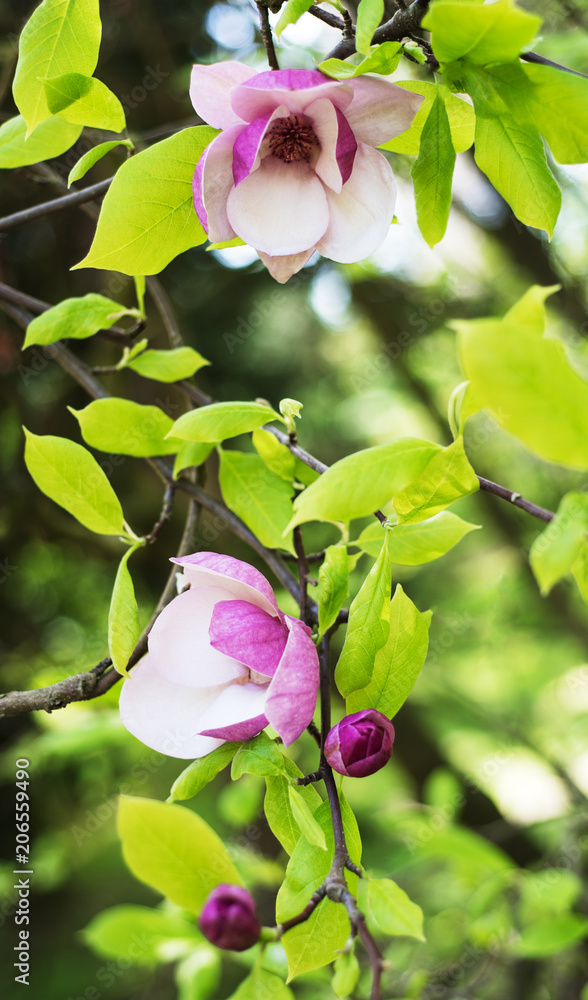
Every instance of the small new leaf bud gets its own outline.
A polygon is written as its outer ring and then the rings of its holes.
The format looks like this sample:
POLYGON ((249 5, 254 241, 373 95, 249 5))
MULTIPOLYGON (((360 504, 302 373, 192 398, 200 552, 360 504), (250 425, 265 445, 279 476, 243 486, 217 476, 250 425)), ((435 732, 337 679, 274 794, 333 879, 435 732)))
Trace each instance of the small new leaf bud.
POLYGON ((257 917, 255 901, 245 888, 230 884, 220 884, 208 896, 198 921, 201 932, 214 945, 224 950, 241 951, 249 949, 260 939, 261 925, 257 917))
POLYGON ((395 734, 394 727, 388 718, 373 708, 348 715, 331 729, 325 742, 324 751, 327 761, 334 770, 345 776, 362 777, 372 774, 384 766, 391 758, 395 734))

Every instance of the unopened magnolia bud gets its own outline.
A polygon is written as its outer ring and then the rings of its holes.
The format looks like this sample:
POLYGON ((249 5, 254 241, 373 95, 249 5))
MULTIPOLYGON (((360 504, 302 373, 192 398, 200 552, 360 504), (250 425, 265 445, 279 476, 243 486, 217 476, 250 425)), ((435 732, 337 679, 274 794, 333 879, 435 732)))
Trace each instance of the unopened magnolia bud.
POLYGON ((245 888, 230 884, 220 884, 210 894, 199 917, 199 927, 205 937, 213 944, 222 949, 236 951, 244 951, 253 946, 260 938, 261 926, 257 916, 255 901, 245 888))
POLYGON ((329 764, 336 771, 344 776, 362 777, 372 774, 384 766, 389 760, 392 754, 395 732, 391 721, 381 713, 372 708, 348 715, 331 729, 325 742, 324 753, 329 764))

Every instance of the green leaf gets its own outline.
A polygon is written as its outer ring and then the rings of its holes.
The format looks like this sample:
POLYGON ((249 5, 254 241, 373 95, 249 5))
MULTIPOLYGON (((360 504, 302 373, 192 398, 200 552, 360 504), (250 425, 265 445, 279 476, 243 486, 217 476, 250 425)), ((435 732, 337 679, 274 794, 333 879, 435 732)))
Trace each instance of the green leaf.
POLYGON ((518 916, 522 925, 534 924, 545 919, 565 914, 578 900, 582 894, 583 884, 579 876, 572 871, 562 868, 550 868, 539 871, 522 870, 520 889, 521 896, 518 909, 518 916))
POLYGON ((411 173, 414 185, 418 225, 427 244, 432 247, 442 239, 446 231, 451 205, 452 181, 456 155, 453 145, 449 121, 442 92, 439 88, 422 130, 418 157, 413 165, 411 173))
POLYGON ((561 285, 543 286, 534 285, 529 287, 522 297, 509 309, 504 318, 508 322, 514 324, 530 333, 542 336, 545 331, 546 322, 545 303, 548 298, 560 290, 561 285))
POLYGON ((588 545, 584 545, 572 567, 572 573, 584 602, 588 605, 588 545))
POLYGON ((309 843, 315 845, 326 851, 327 847, 324 833, 314 817, 305 799, 293 785, 288 785, 288 793, 293 817, 303 835, 309 843))
POLYGON ((346 711, 350 713, 369 708, 375 708, 390 719, 398 712, 412 690, 425 661, 428 647, 428 633, 431 617, 431 611, 420 612, 398 584, 389 609, 389 630, 387 642, 376 652, 371 677, 364 689, 352 691, 347 699, 346 711))
POLYGON ((208 895, 217 884, 226 883, 242 885, 241 878, 220 838, 197 814, 184 807, 139 797, 121 796, 118 815, 118 830, 122 843, 125 862, 136 877, 167 897, 178 906, 196 914, 200 911, 208 895))
POLYGON ((533 572, 543 595, 549 593, 553 586, 569 571, 580 555, 582 549, 586 544, 586 534, 588 530, 588 495, 577 492, 570 492, 562 498, 555 517, 547 526, 543 532, 536 537, 531 547, 529 558, 533 572))
POLYGON ((294 1000, 294 995, 287 985, 276 975, 258 966, 251 973, 239 986, 235 992, 231 994, 229 1000, 271 1000, 294 1000))
MULTIPOLYGON (((419 154, 422 132, 440 87, 436 84, 423 81, 410 80, 412 81, 399 81, 397 85, 410 92, 423 95, 424 99, 412 122, 410 128, 395 138, 383 144, 379 148, 401 153, 414 155, 419 154)), ((449 122, 453 147, 456 152, 468 150, 474 141, 475 113, 471 104, 453 94, 445 94, 445 107, 449 122)))
POLYGON ((219 442, 259 428, 263 423, 281 418, 272 408, 264 403, 235 401, 217 403, 202 407, 184 414, 174 423, 173 436, 194 441, 219 442))
MULTIPOLYGON (((292 854, 302 834, 299 826, 293 814, 289 791, 291 781, 302 776, 302 772, 290 759, 284 758, 287 776, 281 775, 266 775, 266 794, 264 804, 264 810, 267 821, 273 834, 288 854, 292 854)), ((310 784, 305 786, 298 786, 298 790, 313 815, 322 800, 313 786, 310 784)))
POLYGON ((184 469, 203 464, 207 459, 214 447, 213 443, 183 441, 179 448, 174 462, 173 475, 174 479, 178 478, 180 474, 184 469))
POLYGON ((425 940, 423 933, 423 914, 421 908, 410 900, 406 893, 394 882, 390 879, 369 879, 367 886, 367 900, 368 914, 382 933, 394 936, 408 936, 421 941, 425 940))
POLYGON ((470 384, 467 380, 460 383, 453 391, 448 402, 448 420, 454 440, 458 438, 463 433, 466 421, 471 416, 479 411, 481 407, 475 398, 471 388, 470 384))
POLYGON ((14 100, 28 127, 29 132, 51 115, 42 81, 46 78, 73 72, 91 76, 97 64, 101 33, 99 0, 45 0, 35 10, 22 32, 19 45, 19 56, 13 86, 14 100))
POLYGON ((200 947, 196 949, 186 958, 175 966, 174 977, 178 989, 177 1000, 209 1000, 218 994, 222 970, 221 950, 211 947, 200 947))
POLYGON ((588 936, 588 920, 583 916, 573 913, 569 913, 564 915, 553 917, 547 921, 539 922, 524 929, 518 941, 512 946, 512 950, 515 955, 526 958, 544 958, 552 955, 556 955, 572 947, 588 936))
POLYGON ((345 998, 349 996, 354 992, 360 977, 360 967, 357 958, 353 952, 343 952, 336 957, 334 965, 334 973, 332 983, 333 991, 338 998, 345 998))
POLYGON ((417 477, 440 447, 430 442, 414 438, 402 438, 385 445, 378 446, 355 453, 335 463, 297 498, 294 504, 294 515, 290 527, 312 520, 323 520, 341 522, 368 515, 388 502, 417 477))
POLYGON ((194 210, 192 188, 193 171, 204 150, 219 132, 206 125, 185 129, 128 159, 119 169, 104 198, 93 243, 87 256, 72 269, 91 267, 118 271, 131 275, 151 275, 159 272, 180 253, 205 242, 206 235, 194 210))
POLYGON ((353 78, 368 73, 377 73, 383 75, 389 75, 395 71, 402 55, 402 47, 400 43, 389 41, 373 47, 373 51, 357 65, 341 59, 333 58, 328 59, 319 64, 318 69, 326 75, 339 80, 353 78))
POLYGON ((320 473, 310 467, 297 458, 295 460, 295 479, 300 483, 307 486, 311 485, 314 482, 320 477, 320 473))
POLYGON ((476 115, 475 144, 475 160, 479 167, 510 206, 518 219, 526 225, 547 231, 552 236, 561 205, 561 192, 548 166, 542 141, 538 131, 528 124, 522 126, 509 114, 496 115, 487 113, 482 109, 474 96, 476 115))
POLYGON ((128 362, 126 366, 143 376, 161 382, 170 383, 189 378, 203 367, 211 364, 202 355, 191 347, 184 346, 169 350, 146 350, 137 357, 128 362))
POLYGON ((345 641, 335 672, 335 680, 340 693, 345 697, 358 689, 365 688, 369 682, 372 674, 376 653, 386 643, 389 633, 390 596, 391 592, 391 568, 387 544, 390 531, 386 531, 381 551, 375 563, 350 607, 349 619, 345 641))
POLYGON ((190 763, 178 777, 172 786, 168 801, 174 802, 191 798, 200 791, 211 781, 230 763, 241 746, 240 742, 225 742, 219 747, 203 757, 197 759, 190 763))
MULTIPOLYGON (((389 532, 388 545, 391 563, 413 566, 432 561, 444 555, 472 530, 477 530, 480 526, 467 522, 450 512, 444 511, 419 524, 393 525, 389 532)), ((382 526, 374 520, 361 534, 354 544, 373 557, 377 556, 381 548, 383 533, 382 526)))
MULTIPOLYGON (((532 329, 507 317, 502 320, 484 319, 473 321, 455 321, 450 324, 458 331, 458 343, 461 366, 480 405, 488 407, 499 424, 522 441, 532 451, 547 460, 582 469, 588 468, 588 385, 569 364, 562 343, 552 338, 547 338, 532 329)), ((529 301, 526 310, 536 315, 538 305, 529 301)))
POLYGON ((270 775, 275 774, 286 774, 284 756, 274 741, 268 737, 266 733, 262 732, 255 737, 242 743, 233 760, 231 771, 231 779, 236 780, 244 774, 270 775))
POLYGON ((357 17, 355 39, 357 51, 367 56, 371 54, 371 41, 375 31, 381 22, 384 14, 384 0, 361 0, 357 12, 357 17))
POLYGON ((133 545, 123 556, 120 562, 114 584, 108 616, 108 639, 109 653, 117 672, 128 678, 127 665, 130 657, 141 635, 138 609, 132 580, 128 567, 128 559, 140 545, 133 545))
MULTIPOLYGON (((166 960, 166 950, 172 942, 180 950, 192 950, 201 944, 201 938, 193 923, 178 915, 139 905, 119 905, 105 910, 95 916, 81 933, 86 944, 101 957, 113 959, 133 957, 133 963, 151 966, 166 960)), ((213 951, 205 945, 202 950, 213 951)))
POLYGON ((499 0, 491 4, 459 3, 436 0, 423 19, 422 26, 433 33, 431 41, 435 56, 442 63, 450 63, 459 59, 465 59, 472 64, 484 66, 495 63, 505 63, 517 58, 521 52, 534 38, 541 24, 541 19, 520 9, 510 0, 499 0))
POLYGON ((277 38, 279 38, 283 30, 288 26, 298 21, 302 14, 309 10, 315 0, 287 0, 287 2, 281 11, 280 17, 274 29, 277 38))
MULTIPOLYGON (((308 920, 285 933, 282 942, 288 958, 289 978, 323 966, 333 961, 338 951, 343 948, 349 936, 350 924, 344 907, 329 900, 323 900, 308 920)), ((300 913, 330 870, 333 847, 333 834, 330 811, 328 802, 323 802, 314 813, 314 817, 323 830, 328 847, 327 852, 311 844, 303 837, 298 841, 287 868, 285 880, 278 893, 276 908, 277 922, 282 922, 300 913)), ((352 862, 358 864, 361 860, 361 844, 355 818, 345 799, 341 797, 343 823, 352 862)), ((351 892, 355 894, 358 880, 351 872, 345 874, 351 892)))
POLYGON ((552 67, 533 64, 522 64, 518 62, 494 67, 486 72, 497 92, 518 120, 531 123, 544 136, 557 162, 565 164, 585 163, 588 158, 588 80, 576 75, 562 72, 552 67))
POLYGON ((122 131, 126 125, 124 110, 119 100, 104 83, 88 75, 72 72, 43 80, 47 102, 51 114, 58 114, 70 123, 118 132, 122 131))
POLYGON ((295 472, 296 460, 293 454, 269 431, 259 427, 253 430, 252 439, 255 448, 259 455, 270 469, 282 478, 292 484, 295 472))
POLYGON ((42 345, 54 343, 63 338, 74 339, 84 339, 92 336, 100 330, 110 328, 121 316, 138 316, 137 309, 131 309, 97 293, 89 293, 81 297, 65 299, 33 319, 27 328, 23 349, 33 345, 42 345))
POLYGON ((78 421, 84 439, 91 447, 115 454, 122 454, 137 457, 147 457, 172 454, 179 450, 182 442, 167 435, 173 426, 172 418, 168 416, 158 406, 144 405, 122 398, 110 397, 93 401, 82 410, 77 411, 70 407, 68 409, 78 421))
POLYGON ((72 125, 60 118, 50 118, 37 126, 27 139, 26 134, 26 121, 19 115, 4 122, 0 128, 0 169, 16 168, 54 158, 68 150, 77 140, 81 132, 81 127, 72 125))
POLYGON ((109 152, 118 146, 123 146, 129 150, 134 149, 134 143, 129 139, 122 140, 114 140, 101 143, 91 149, 81 157, 71 170, 68 176, 67 185, 69 189, 70 185, 85 176, 87 172, 109 152))
POLYGON ((453 443, 433 456, 421 474, 404 490, 394 497, 394 507, 400 523, 417 523, 438 513, 455 501, 479 489, 479 482, 465 454, 462 436, 458 437, 453 443))
POLYGON ((347 551, 344 545, 331 545, 326 550, 324 560, 319 570, 318 578, 320 587, 319 596, 318 618, 319 622, 319 636, 323 635, 334 623, 344 600, 348 596, 349 568, 347 551))
POLYGON ((24 428, 26 439, 24 458, 29 472, 40 490, 65 509, 90 530, 98 534, 119 535, 124 533, 124 520, 121 505, 104 472, 92 455, 82 446, 67 439, 49 435, 37 436, 24 428))
POLYGON ((258 455, 222 450, 220 456, 219 481, 224 501, 229 508, 238 515, 264 545, 269 548, 281 548, 294 554, 292 539, 284 536, 292 512, 291 487, 284 479, 272 472, 258 455))

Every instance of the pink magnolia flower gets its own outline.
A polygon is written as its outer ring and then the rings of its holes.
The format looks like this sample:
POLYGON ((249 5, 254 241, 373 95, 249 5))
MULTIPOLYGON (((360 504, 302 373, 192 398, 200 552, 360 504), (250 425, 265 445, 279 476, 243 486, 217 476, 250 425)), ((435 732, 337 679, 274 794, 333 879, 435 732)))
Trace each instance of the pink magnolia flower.
POLYGON ((337 262, 351 262, 365 258, 383 242, 392 221, 396 194, 393 172, 385 156, 374 148, 407 130, 423 99, 379 77, 365 75, 339 82, 315 70, 283 70, 258 73, 238 61, 193 67, 190 94, 194 107, 203 121, 223 130, 206 149, 196 168, 193 185, 195 209, 212 242, 225 242, 238 237, 253 247, 275 278, 282 283, 303 266, 315 250, 337 262))
POLYGON ((199 758, 225 742, 249 739, 271 724, 288 746, 306 729, 314 714, 319 682, 318 655, 308 627, 301 621, 280 612, 271 586, 261 573, 248 564, 229 556, 203 552, 172 560, 182 566, 190 588, 178 595, 159 615, 148 637, 149 651, 123 686, 120 698, 121 720, 128 730, 149 747, 177 758, 199 758))

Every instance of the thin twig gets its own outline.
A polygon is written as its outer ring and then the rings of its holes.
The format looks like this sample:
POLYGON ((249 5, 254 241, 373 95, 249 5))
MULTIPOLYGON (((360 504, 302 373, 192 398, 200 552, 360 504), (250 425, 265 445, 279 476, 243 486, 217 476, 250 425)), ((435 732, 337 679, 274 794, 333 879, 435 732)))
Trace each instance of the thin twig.
POLYGON ((332 12, 326 11, 319 7, 312 5, 307 12, 324 23, 343 32, 346 26, 344 21, 332 12))
POLYGON ((300 609, 300 618, 307 624, 313 624, 308 619, 308 589, 309 567, 306 555, 300 526, 296 526, 293 531, 293 538, 295 551, 297 556, 299 579, 299 592, 298 601, 300 609))
MULTIPOLYGON (((533 503, 525 499, 521 495, 482 477, 478 477, 480 489, 495 495, 545 522, 551 521, 555 516, 554 512, 533 503)), ((263 428, 269 431, 298 458, 309 467, 321 474, 327 471, 329 467, 304 450, 298 445, 292 445, 287 434, 270 424, 266 424, 263 428)), ((382 524, 388 520, 381 511, 377 511, 374 514, 382 524)))
POLYGON ((523 498, 519 493, 513 492, 502 486, 484 478, 478 476, 479 485, 481 490, 497 496, 520 509, 545 522, 550 522, 555 516, 554 512, 550 511, 531 502, 523 498))
MULTIPOLYGON (((0 282, 0 299, 20 306, 37 316, 51 308, 51 304, 22 292, 10 286, 0 282)), ((118 327, 112 327, 98 331, 96 335, 123 344, 127 344, 133 341, 144 329, 145 323, 141 321, 127 331, 118 327)), ((27 325, 33 317, 32 316, 27 321, 27 325)))
POLYGON ((588 79, 588 75, 581 72, 562 65, 534 52, 522 52, 520 58, 523 60, 528 62, 547 66, 552 68, 588 79))
MULTIPOLYGON (((106 658, 89 671, 75 675, 53 685, 40 689, 0 694, 0 718, 17 716, 32 711, 43 710, 49 712, 63 707, 75 701, 91 700, 104 694, 123 678, 114 668, 110 658, 106 658)), ((176 594, 177 590, 176 585, 177 568, 174 564, 151 619, 145 628, 127 664, 128 671, 140 660, 147 650, 147 638, 155 621, 163 610, 176 594)), ((182 537, 176 557, 180 558, 189 553, 192 548, 201 511, 200 505, 195 499, 191 499, 189 505, 182 537)))
POLYGON ((184 342, 179 325, 175 316, 168 297, 159 280, 152 276, 146 277, 146 286, 155 304, 164 325, 171 348, 177 348, 182 346, 184 342))
POLYGON ((161 513, 159 518, 149 534, 145 538, 148 543, 152 543, 156 541, 159 535, 165 526, 169 521, 172 515, 175 492, 177 484, 175 482, 169 484, 165 491, 161 513))
POLYGON ((81 190, 77 190, 65 196, 48 201, 5 217, 0 220, 0 232, 4 232, 59 211, 85 203, 104 193, 112 183, 113 177, 81 190))
POLYGON ((263 43, 265 47, 269 65, 271 70, 279 70, 279 64, 275 50, 272 31, 269 19, 269 11, 266 3, 261 0, 256 0, 256 5, 259 11, 260 23, 260 29, 263 43))
POLYGON ((315 892, 303 910, 296 916, 285 921, 277 926, 278 935, 280 936, 290 929, 308 920, 318 905, 326 897, 326 888, 323 883, 315 892))

